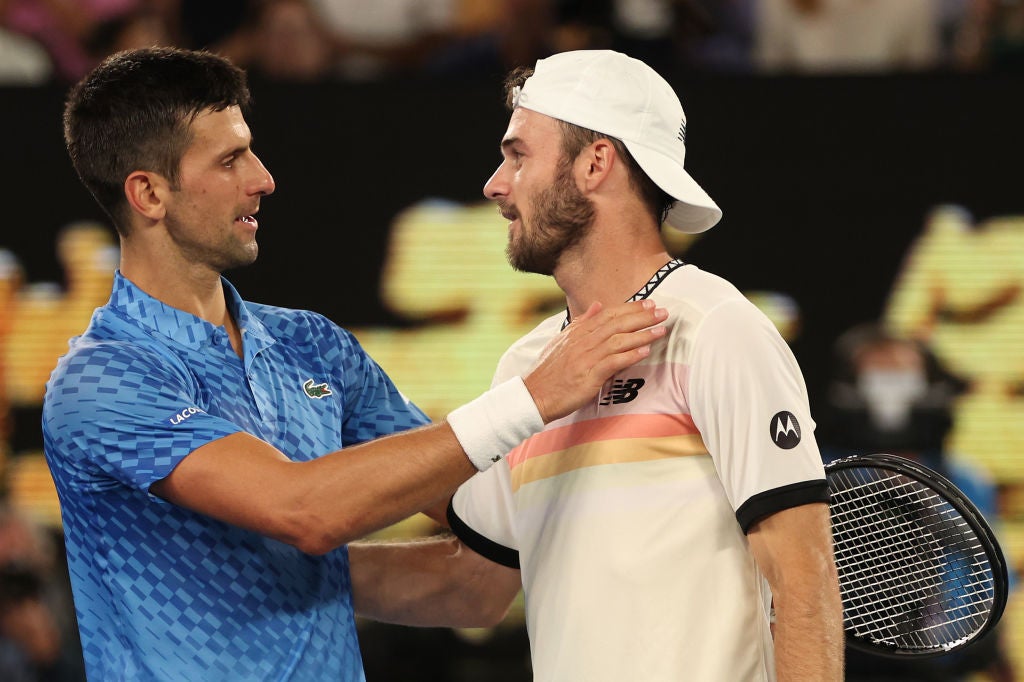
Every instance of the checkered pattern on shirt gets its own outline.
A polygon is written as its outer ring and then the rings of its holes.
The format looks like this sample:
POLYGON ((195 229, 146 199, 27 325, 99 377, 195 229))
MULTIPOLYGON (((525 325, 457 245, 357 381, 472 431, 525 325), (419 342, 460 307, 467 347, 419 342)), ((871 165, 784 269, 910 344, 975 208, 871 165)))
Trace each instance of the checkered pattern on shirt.
POLYGON ((225 330, 158 302, 118 274, 110 302, 95 313, 87 332, 73 341, 48 382, 43 415, 45 450, 61 501, 71 576, 89 679, 188 680, 363 680, 353 615, 346 550, 342 548, 321 557, 308 556, 292 547, 167 503, 147 493, 150 484, 166 476, 193 449, 240 430, 267 440, 293 460, 308 460, 349 445, 426 423, 426 416, 402 396, 351 335, 317 314, 243 302, 225 280, 229 304, 244 334, 244 359, 234 355, 225 330), (327 385, 332 395, 311 399, 302 387, 307 380, 327 385))

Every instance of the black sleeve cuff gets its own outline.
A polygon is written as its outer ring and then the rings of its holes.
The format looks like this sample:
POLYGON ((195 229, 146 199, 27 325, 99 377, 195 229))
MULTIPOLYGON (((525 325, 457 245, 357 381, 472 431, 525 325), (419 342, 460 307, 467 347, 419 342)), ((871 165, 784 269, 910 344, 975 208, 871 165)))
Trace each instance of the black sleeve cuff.
POLYGON ((771 514, 786 509, 816 502, 829 502, 829 490, 827 481, 823 479, 797 483, 762 492, 755 495, 742 504, 736 512, 736 517, 744 533, 748 532, 755 522, 771 514))
POLYGON ((519 555, 518 551, 501 545, 478 533, 465 524, 455 513, 452 501, 449 501, 446 514, 451 531, 468 547, 482 556, 490 560, 513 569, 520 569, 519 555))

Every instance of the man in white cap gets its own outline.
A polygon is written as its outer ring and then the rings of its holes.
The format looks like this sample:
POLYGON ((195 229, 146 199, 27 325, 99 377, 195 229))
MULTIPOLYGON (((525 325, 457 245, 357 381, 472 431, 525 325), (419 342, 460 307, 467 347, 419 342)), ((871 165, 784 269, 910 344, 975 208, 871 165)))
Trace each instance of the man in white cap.
POLYGON ((669 311, 667 341, 642 362, 613 376, 593 403, 544 427, 492 468, 461 486, 448 508, 448 519, 456 537, 405 547, 353 547, 353 581, 357 609, 372 617, 410 624, 480 625, 500 617, 522 581, 536 681, 653 681, 840 680, 843 668, 842 612, 831 540, 828 492, 800 368, 773 324, 729 282, 669 256, 660 237, 661 223, 694 234, 716 225, 722 212, 684 169, 686 121, 678 96, 664 79, 640 61, 612 51, 576 51, 541 59, 534 70, 514 73, 506 84, 512 116, 501 145, 503 160, 483 190, 509 222, 508 257, 515 269, 552 275, 567 295, 567 314, 551 317, 511 347, 498 365, 495 384, 535 364, 545 344, 596 301, 607 303, 650 298, 669 311))

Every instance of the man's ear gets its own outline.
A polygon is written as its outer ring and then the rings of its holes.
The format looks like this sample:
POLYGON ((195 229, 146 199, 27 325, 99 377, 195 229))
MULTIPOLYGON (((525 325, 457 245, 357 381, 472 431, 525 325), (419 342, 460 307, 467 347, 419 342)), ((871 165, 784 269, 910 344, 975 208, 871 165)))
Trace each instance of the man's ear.
POLYGON ((169 184, 164 177, 156 173, 145 171, 134 171, 125 179, 124 188, 127 201, 133 212, 152 221, 159 221, 166 215, 165 199, 170 189, 169 184))
POLYGON ((611 142, 605 138, 601 138, 586 147, 581 153, 579 158, 583 166, 582 180, 583 188, 591 190, 595 189, 606 181, 617 162, 617 153, 611 142))

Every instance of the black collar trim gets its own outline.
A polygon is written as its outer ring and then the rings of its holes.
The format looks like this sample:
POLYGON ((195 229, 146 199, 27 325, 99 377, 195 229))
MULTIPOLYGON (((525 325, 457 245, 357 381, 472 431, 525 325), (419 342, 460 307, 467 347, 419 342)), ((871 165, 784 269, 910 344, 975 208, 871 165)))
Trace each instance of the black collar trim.
MULTIPOLYGON (((648 298, 653 292, 670 273, 676 269, 685 265, 686 263, 679 259, 672 259, 658 270, 648 281, 645 285, 625 302, 632 302, 648 298)), ((564 330, 571 320, 567 309, 565 318, 560 329, 564 330)))

